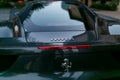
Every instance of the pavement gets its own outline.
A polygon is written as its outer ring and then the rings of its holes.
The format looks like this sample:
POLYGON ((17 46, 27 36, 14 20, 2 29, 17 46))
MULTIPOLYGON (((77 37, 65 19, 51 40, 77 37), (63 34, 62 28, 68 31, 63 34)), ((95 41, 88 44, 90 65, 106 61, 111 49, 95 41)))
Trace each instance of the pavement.
MULTIPOLYGON (((110 16, 114 18, 120 19, 120 5, 118 6, 118 10, 117 11, 104 11, 104 10, 95 10, 96 13, 98 13, 98 14, 106 15, 106 16, 110 16)), ((120 3, 119 3, 120 4, 120 3)))
POLYGON ((99 10, 101 11, 94 11, 98 14, 100 14, 113 17, 119 19, 120 19, 120 11, 103 11, 99 10))

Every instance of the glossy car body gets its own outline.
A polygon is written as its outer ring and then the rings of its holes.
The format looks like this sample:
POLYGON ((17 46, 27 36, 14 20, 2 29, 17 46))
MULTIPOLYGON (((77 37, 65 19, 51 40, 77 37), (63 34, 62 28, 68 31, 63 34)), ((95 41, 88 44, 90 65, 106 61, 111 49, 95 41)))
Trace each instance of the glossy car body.
POLYGON ((120 22, 119 20, 107 17, 103 17, 99 16, 83 4, 75 1, 41 1, 37 0, 39 1, 34 1, 30 3, 18 14, 10 20, 9 21, 1 22, 0 25, 0 59, 1 71, 5 70, 9 70, 14 72, 44 72, 65 71, 69 71, 90 70, 100 70, 118 68, 120 67, 120 65, 116 62, 119 61, 118 53, 120 52, 120 39, 119 32, 120 22), (113 29, 117 27, 118 32, 117 32, 113 29))

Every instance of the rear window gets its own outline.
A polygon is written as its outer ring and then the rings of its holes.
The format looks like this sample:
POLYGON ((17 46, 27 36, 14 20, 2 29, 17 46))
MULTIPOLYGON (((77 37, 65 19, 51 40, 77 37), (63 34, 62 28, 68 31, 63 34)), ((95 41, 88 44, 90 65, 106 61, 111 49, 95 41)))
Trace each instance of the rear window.
POLYGON ((36 25, 40 25, 40 26, 44 25, 45 26, 60 26, 62 25, 66 26, 75 25, 79 25, 83 24, 82 22, 75 19, 74 18, 74 17, 80 19, 81 19, 80 13, 77 7, 73 5, 69 5, 64 3, 63 1, 63 3, 59 2, 54 3, 56 2, 52 3, 48 6, 46 6, 42 9, 39 8, 39 9, 33 11, 31 17, 30 16, 31 22, 32 22, 36 25), (72 11, 73 9, 73 13, 72 11), (73 15, 70 15, 71 14, 73 15))
POLYGON ((38 3, 34 4, 29 12, 29 13, 23 22, 24 27, 28 30, 36 30, 34 29, 39 30, 39 29, 41 30, 45 30, 45 29, 42 28, 46 27, 46 30, 56 30, 60 29, 61 30, 84 30, 85 32, 85 26, 83 20, 84 22, 82 15, 80 11, 81 11, 79 7, 73 4, 68 4, 62 1, 54 1, 56 2, 42 3, 38 3))

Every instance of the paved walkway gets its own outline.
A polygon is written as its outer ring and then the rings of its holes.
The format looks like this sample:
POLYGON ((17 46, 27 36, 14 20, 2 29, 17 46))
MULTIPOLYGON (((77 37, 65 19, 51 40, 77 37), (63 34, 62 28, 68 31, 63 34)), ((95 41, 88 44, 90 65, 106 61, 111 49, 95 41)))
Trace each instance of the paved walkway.
MULTIPOLYGON (((120 5, 118 6, 118 10, 117 11, 102 11, 101 9, 100 11, 95 11, 96 13, 105 15, 120 19, 120 5)), ((120 3, 119 3, 120 4, 120 3)))
POLYGON ((120 19, 120 11, 95 11, 96 13, 105 15, 109 16, 120 19))

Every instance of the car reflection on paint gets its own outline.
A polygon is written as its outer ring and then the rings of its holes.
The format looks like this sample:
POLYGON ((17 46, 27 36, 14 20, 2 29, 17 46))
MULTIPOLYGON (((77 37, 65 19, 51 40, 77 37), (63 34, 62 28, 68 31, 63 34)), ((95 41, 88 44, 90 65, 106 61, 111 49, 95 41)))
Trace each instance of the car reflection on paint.
POLYGON ((90 80, 96 79, 95 76, 102 76, 98 78, 106 79, 108 78, 113 74, 109 74, 110 76, 107 76, 108 72, 107 71, 104 73, 104 70, 112 71, 113 70, 119 69, 120 65, 119 62, 120 42, 119 29, 120 31, 120 20, 114 19, 112 18, 102 17, 96 14, 91 10, 83 4, 76 1, 61 0, 55 1, 42 1, 37 0, 30 3, 21 11, 14 14, 14 17, 8 21, 0 22, 0 67, 1 75, 0 79, 4 80, 8 79, 22 79, 19 77, 25 77, 25 79, 44 79, 57 80, 61 79, 66 80, 64 79, 71 80, 90 80), (105 73, 106 77, 102 74, 105 73), (82 71, 80 72, 74 72, 76 71, 82 71), (28 78, 28 76, 32 76, 30 77, 28 78))

